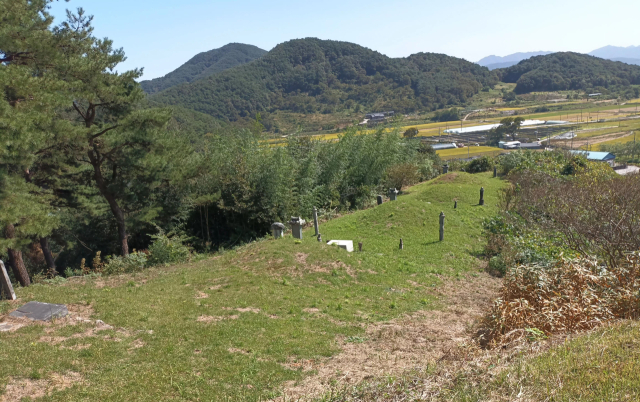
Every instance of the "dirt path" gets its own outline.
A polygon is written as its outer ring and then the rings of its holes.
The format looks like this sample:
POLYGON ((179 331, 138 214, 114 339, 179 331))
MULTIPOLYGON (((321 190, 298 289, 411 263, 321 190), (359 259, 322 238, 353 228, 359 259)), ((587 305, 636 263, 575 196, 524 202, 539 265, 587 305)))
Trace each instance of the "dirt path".
MULTIPOLYGON (((628 132, 623 132, 608 134, 604 135, 585 138, 573 138, 573 148, 576 149, 587 145, 592 145, 613 140, 629 136, 633 134, 633 131, 626 131, 628 132)), ((570 144, 571 140, 557 140, 557 142, 562 143, 566 142, 570 144)))
POLYGON ((317 374, 307 377, 299 383, 290 382, 285 384, 282 396, 274 400, 279 402, 299 400, 303 401, 310 400, 329 391, 331 385, 352 385, 366 379, 393 374, 399 374, 413 368, 422 367, 441 358, 452 348, 461 343, 471 339, 473 325, 490 306, 497 294, 501 281, 483 273, 476 277, 461 281, 451 280, 439 288, 436 294, 443 304, 449 306, 441 311, 423 311, 388 322, 374 325, 368 327, 362 343, 347 343, 344 338, 338 341, 342 349, 341 353, 329 359, 319 362, 309 361, 293 363, 287 366, 293 369, 316 370, 317 374))

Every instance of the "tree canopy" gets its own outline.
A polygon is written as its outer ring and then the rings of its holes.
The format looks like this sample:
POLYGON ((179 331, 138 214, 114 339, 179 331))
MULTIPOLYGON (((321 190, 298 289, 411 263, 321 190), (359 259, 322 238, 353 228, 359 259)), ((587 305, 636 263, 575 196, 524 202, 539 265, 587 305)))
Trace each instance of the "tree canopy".
POLYGON ((561 52, 547 55, 533 57, 508 68, 496 70, 502 81, 509 83, 516 83, 515 92, 520 94, 538 91, 581 90, 588 90, 599 87, 607 88, 622 87, 627 87, 631 85, 640 85, 640 66, 632 65, 603 59, 588 55, 570 52, 561 52))

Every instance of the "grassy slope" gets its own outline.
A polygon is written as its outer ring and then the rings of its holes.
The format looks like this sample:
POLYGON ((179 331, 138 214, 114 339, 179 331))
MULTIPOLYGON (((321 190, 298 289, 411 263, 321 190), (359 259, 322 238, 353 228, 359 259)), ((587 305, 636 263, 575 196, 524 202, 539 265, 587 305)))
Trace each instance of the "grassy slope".
MULTIPOLYGON (((294 359, 318 359, 338 353, 335 336, 362 335, 364 324, 396 318, 407 312, 439 308, 440 303, 432 292, 416 290, 407 284, 409 280, 437 288, 441 281, 478 269, 480 261, 473 255, 482 248, 481 221, 496 213, 497 192, 503 183, 487 174, 473 175, 454 173, 412 188, 397 201, 330 221, 320 226, 324 239, 349 239, 364 243, 364 253, 350 253, 316 242, 311 228, 299 244, 291 238, 261 241, 207 260, 181 266, 152 270, 133 276, 99 279, 107 286, 98 288, 96 280, 70 281, 63 285, 39 285, 17 290, 21 304, 30 300, 92 306, 92 317, 128 331, 106 330, 97 336, 64 339, 58 344, 42 341, 43 336, 68 337, 94 327, 90 324, 45 327, 32 325, 11 333, 0 333, 0 390, 14 377, 49 379, 53 373, 80 372, 85 383, 43 398, 47 401, 94 400, 110 401, 123 400, 149 401, 168 400, 255 400, 275 395, 284 381, 301 379, 306 373, 285 368, 281 364, 294 359), (438 242, 438 213, 446 213, 446 242, 438 242), (477 207, 480 185, 485 187, 486 207, 477 207), (196 322, 202 316, 227 318, 214 323, 196 322), (227 310, 246 307, 261 309, 256 313, 227 310), (402 236, 406 250, 398 251, 398 242, 402 236), (305 312, 306 308, 318 308, 321 314, 305 312), (453 210, 453 199, 458 198, 458 210, 453 210)), ((0 314, 18 305, 0 302, 0 314)))
POLYGON ((520 359, 489 382, 480 384, 463 379, 449 392, 449 400, 458 401, 508 401, 513 400, 536 401, 583 401, 587 402, 616 401, 640 401, 640 325, 636 322, 627 322, 617 325, 609 326, 578 337, 531 359, 520 359))

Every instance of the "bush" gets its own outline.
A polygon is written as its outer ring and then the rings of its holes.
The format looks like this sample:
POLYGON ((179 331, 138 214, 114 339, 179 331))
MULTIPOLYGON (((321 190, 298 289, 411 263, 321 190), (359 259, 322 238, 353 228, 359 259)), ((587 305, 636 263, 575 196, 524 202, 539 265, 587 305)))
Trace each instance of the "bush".
POLYGON ((420 175, 418 167, 410 163, 403 164, 397 165, 390 167, 387 171, 387 178, 386 183, 389 188, 395 188, 400 191, 404 186, 409 186, 418 182, 420 177, 420 175))
POLYGON ((419 132, 419 130, 418 129, 414 127, 410 127, 404 132, 403 136, 406 138, 413 138, 417 136, 419 132))
POLYGON ((149 260, 149 265, 158 265, 187 262, 191 256, 191 249, 183 243, 187 240, 185 236, 166 234, 159 228, 159 234, 150 236, 154 239, 149 248, 150 257, 149 260))
POLYGON ((483 157, 475 159, 471 161, 465 165, 464 170, 469 173, 477 173, 489 171, 493 168, 493 163, 491 159, 487 156, 483 156, 483 157))
POLYGON ((146 266, 148 257, 145 253, 139 252, 135 252, 125 256, 111 256, 107 257, 101 272, 107 275, 113 275, 136 272, 142 271, 146 266))

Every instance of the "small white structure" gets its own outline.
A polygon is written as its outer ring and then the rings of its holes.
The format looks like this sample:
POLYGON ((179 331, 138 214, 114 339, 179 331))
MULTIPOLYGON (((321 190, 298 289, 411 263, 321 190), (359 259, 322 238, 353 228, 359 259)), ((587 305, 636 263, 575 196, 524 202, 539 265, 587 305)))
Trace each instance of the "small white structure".
POLYGON ((519 141, 513 141, 509 142, 501 141, 498 143, 498 147, 504 149, 515 149, 520 148, 521 144, 521 142, 519 141))
POLYGON ((346 250, 348 252, 352 252, 354 251, 353 246, 353 241, 349 240, 332 240, 327 243, 329 245, 337 245, 341 248, 346 250))

